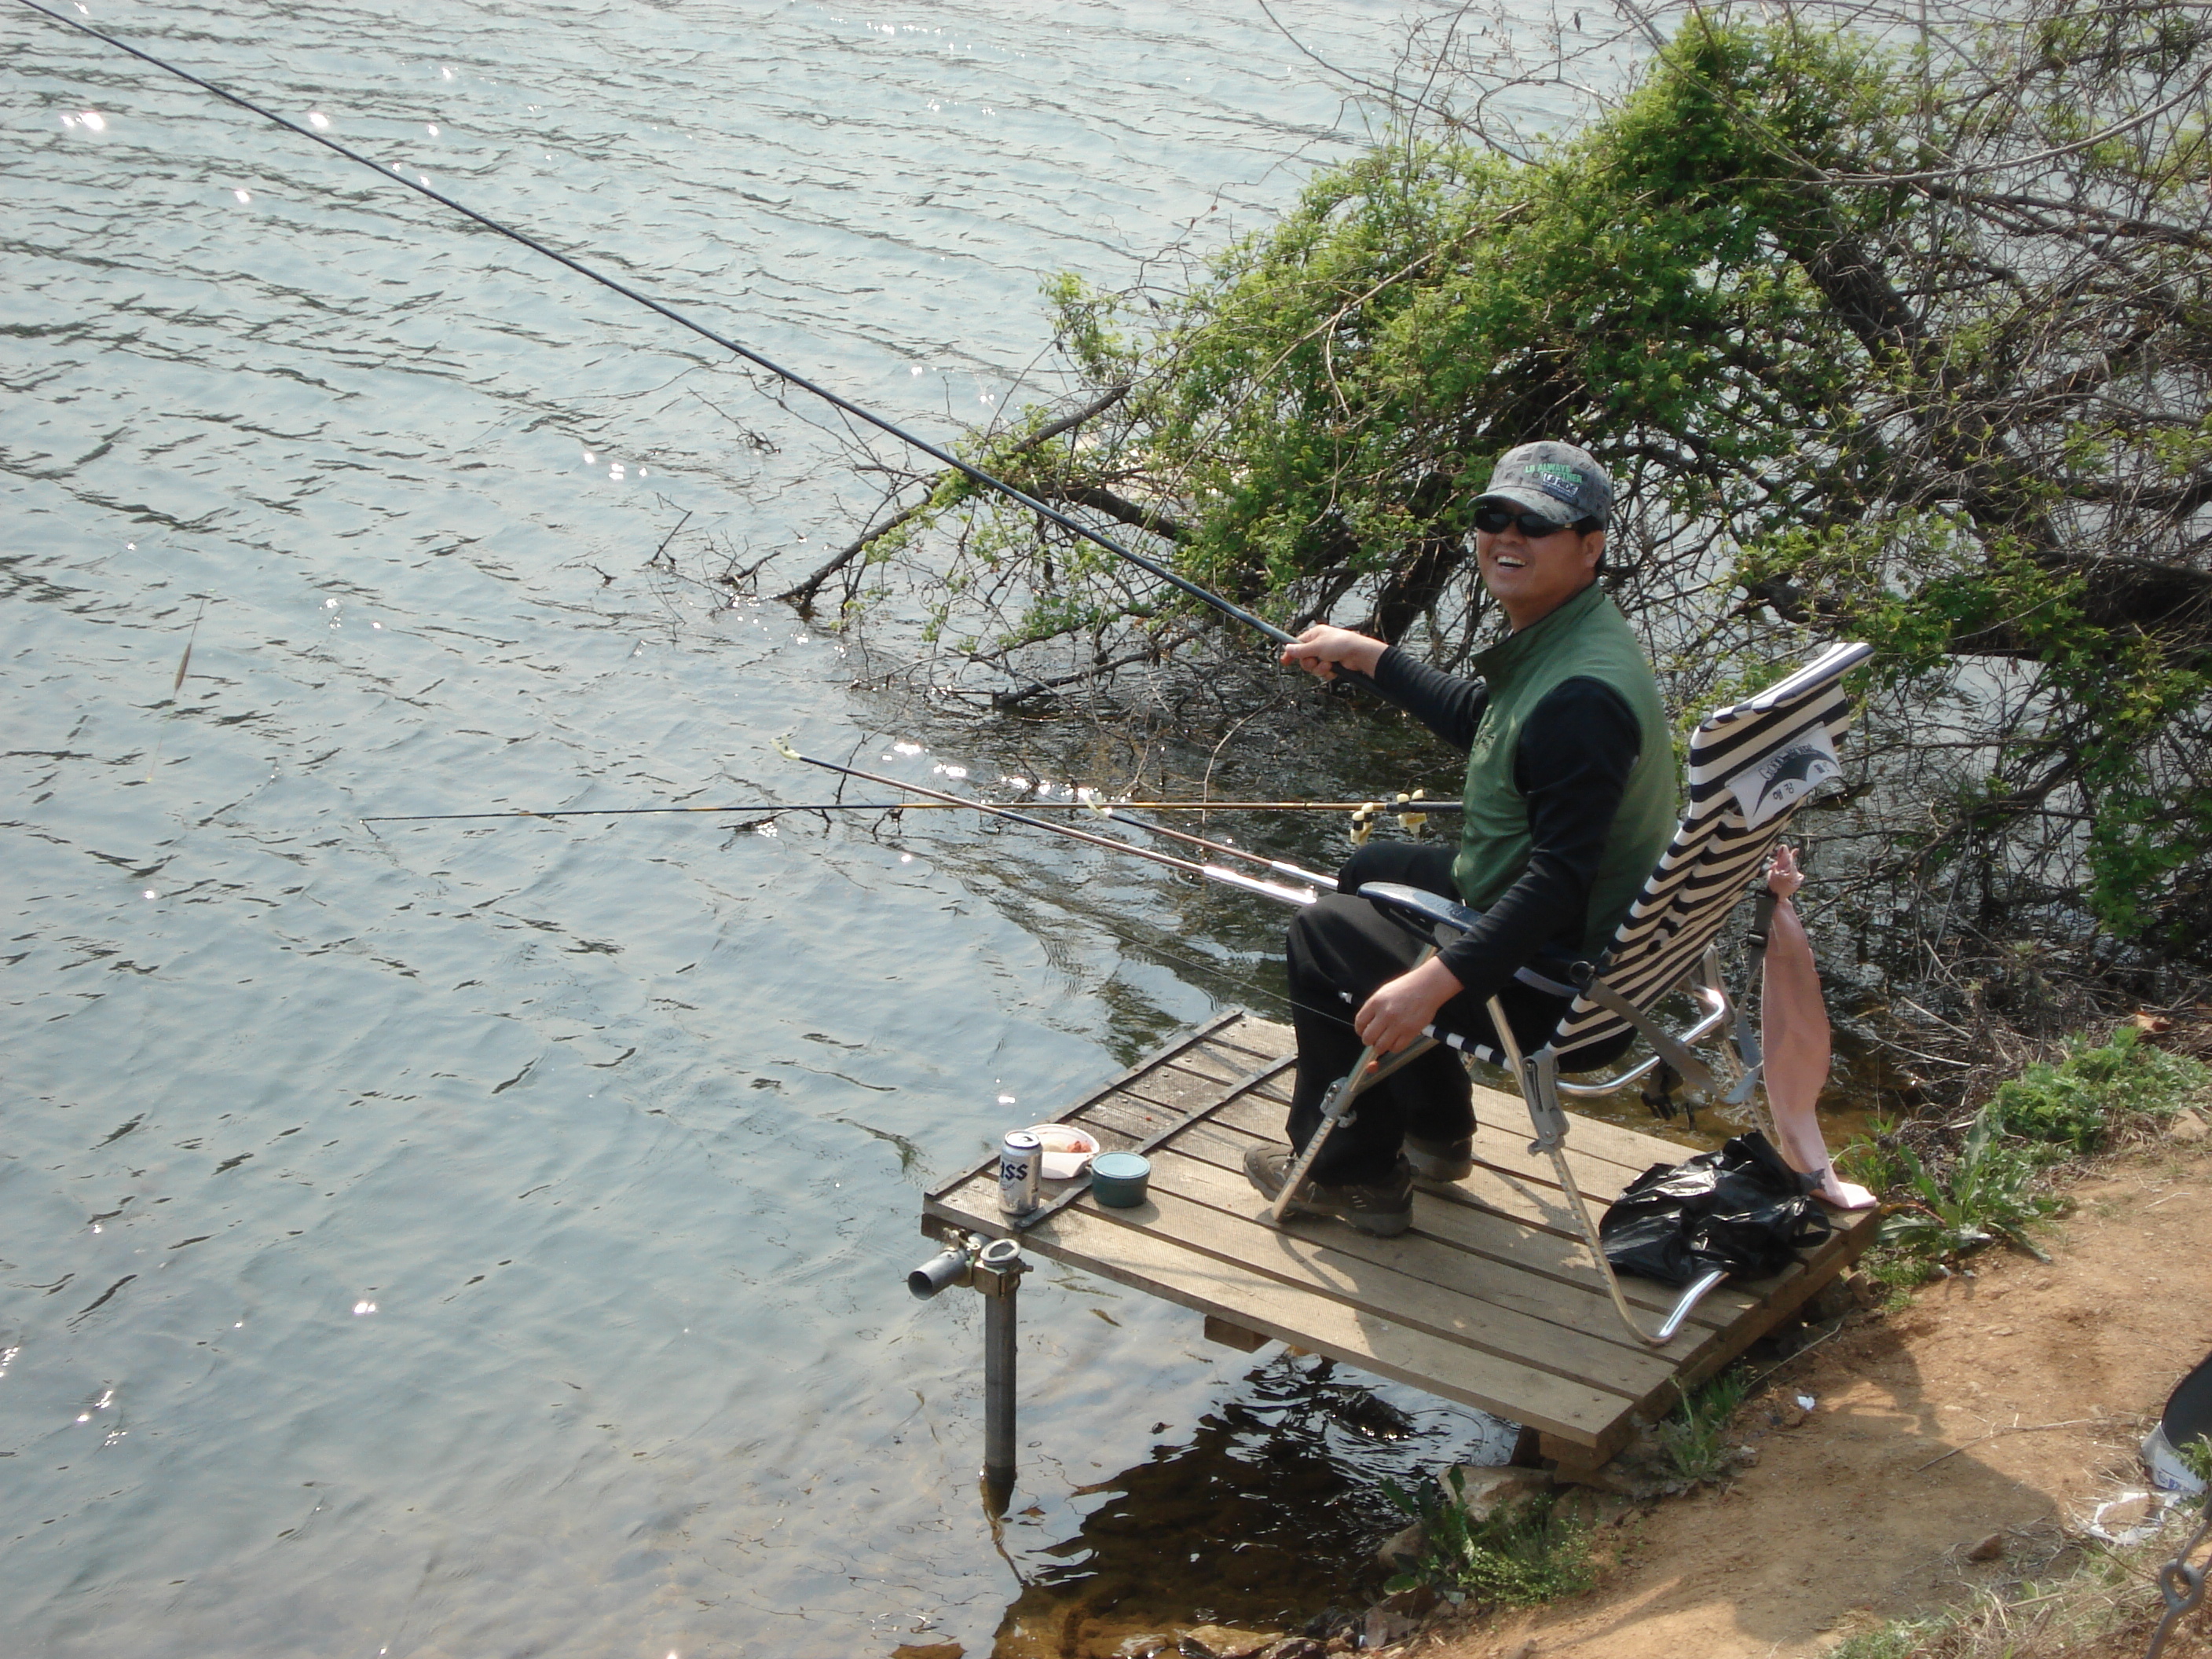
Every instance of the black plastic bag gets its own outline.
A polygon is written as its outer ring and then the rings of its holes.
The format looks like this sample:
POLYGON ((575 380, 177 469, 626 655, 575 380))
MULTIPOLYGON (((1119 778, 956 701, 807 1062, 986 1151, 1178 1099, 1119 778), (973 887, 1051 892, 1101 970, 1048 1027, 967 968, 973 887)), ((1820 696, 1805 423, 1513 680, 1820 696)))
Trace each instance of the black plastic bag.
POLYGON ((1635 1180, 1606 1211, 1598 1231, 1614 1269, 1679 1287, 1716 1268, 1738 1278, 1765 1277, 1787 1267, 1802 1247, 1825 1240, 1832 1229, 1826 1213, 1808 1194, 1803 1178, 1784 1161, 1764 1136, 1754 1130, 1677 1165, 1654 1164, 1635 1180))

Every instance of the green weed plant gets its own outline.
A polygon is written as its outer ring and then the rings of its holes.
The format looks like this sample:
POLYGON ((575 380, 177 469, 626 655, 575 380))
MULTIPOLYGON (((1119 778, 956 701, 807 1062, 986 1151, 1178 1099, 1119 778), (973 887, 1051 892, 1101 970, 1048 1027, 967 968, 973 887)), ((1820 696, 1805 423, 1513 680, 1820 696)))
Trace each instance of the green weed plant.
POLYGON ((1974 1118, 1956 1163, 1942 1175, 1896 1135, 1893 1122, 1875 1121, 1871 1139, 1847 1147, 1838 1161, 1855 1179, 1902 1203, 1885 1221, 1867 1271, 1893 1290, 1908 1287, 1936 1274, 1939 1265, 2000 1241, 2047 1261, 2030 1234, 2063 1206, 2038 1185, 2041 1170, 2055 1161, 2107 1148, 2135 1124, 2167 1118, 2212 1085, 2212 1068, 2144 1042, 2134 1026, 2123 1026, 2101 1045, 2075 1038, 2058 1061, 2034 1063, 1998 1089, 1974 1118))
POLYGON ((1895 1136, 1900 1126, 1897 1120, 1875 1115, 1865 1124, 1865 1139, 1852 1141, 1835 1154, 1834 1165, 1842 1178, 1863 1185, 1877 1194, 1887 1194, 1905 1182, 1908 1173, 1902 1159, 1897 1155, 1895 1136))
POLYGON ((1505 1504, 1480 1521, 1471 1520, 1466 1510, 1463 1474, 1455 1467, 1448 1473, 1450 1493, 1432 1476, 1410 1494, 1395 1481, 1384 1480, 1382 1490, 1397 1508, 1422 1523, 1425 1543, 1416 1568, 1389 1581, 1386 1588, 1394 1591, 1427 1583, 1452 1596, 1499 1606, 1531 1606, 1582 1593, 1595 1581, 1588 1529, 1556 1512, 1552 1494, 1537 1493, 1518 1503, 1505 1504))
POLYGON ((1932 1262, 1963 1256, 2000 1239, 2044 1261, 2050 1259, 2029 1237, 2029 1230, 2051 1218, 2062 1207, 2058 1200, 2034 1189, 2041 1162, 2030 1148, 2003 1139, 1989 1108, 1977 1114, 1958 1160, 1947 1180, 1938 1178, 1911 1148, 1899 1143, 1895 1154, 1905 1168, 1909 1204, 1884 1219, 1879 1242, 1909 1256, 1932 1262))
POLYGON ((2200 1508, 2212 1509, 2212 1436, 2201 1435, 2176 1449, 2177 1457, 2190 1472, 2206 1483, 2205 1491, 2197 1496, 2196 1502, 2200 1508))
POLYGON ((2093 1047, 2080 1040, 2069 1044, 2066 1056, 2056 1064, 2036 1062, 1997 1090, 1986 1111, 2000 1131, 2052 1150, 2052 1155, 2093 1153, 2103 1148, 2130 1121, 2169 1117, 2212 1081, 2212 1071, 2201 1063, 2143 1042, 2134 1026, 2123 1026, 2104 1044, 2093 1047))
POLYGON ((1727 1474, 1732 1467, 1727 1437, 1728 1428, 1747 1395, 1748 1380, 1740 1367, 1732 1367, 1688 1390, 1674 1412, 1656 1428, 1656 1437, 1670 1473, 1686 1482, 1717 1480, 1727 1474))

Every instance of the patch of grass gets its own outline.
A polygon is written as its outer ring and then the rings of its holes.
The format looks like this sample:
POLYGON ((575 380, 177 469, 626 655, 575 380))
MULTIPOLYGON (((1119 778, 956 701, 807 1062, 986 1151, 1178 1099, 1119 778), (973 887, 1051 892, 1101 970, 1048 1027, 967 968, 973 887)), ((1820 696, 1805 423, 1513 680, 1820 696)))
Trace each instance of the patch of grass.
POLYGON ((1942 1618, 1898 1621, 1856 1633, 1828 1650, 1825 1659, 1911 1659, 1923 1651, 1928 1640, 1951 1621, 1942 1618))
POLYGON ((1869 1276, 1892 1293, 1884 1304, 1892 1311, 1897 1310, 1897 1298, 1916 1287, 1938 1276, 1936 1263, 1932 1258, 1878 1247, 1862 1260, 1861 1267, 1869 1276))
POLYGON ((1689 1390, 1673 1413, 1655 1427, 1654 1437, 1669 1470, 1678 1478, 1689 1482, 1719 1480, 1732 1468, 1726 1433, 1747 1391, 1749 1379, 1741 1368, 1733 1366, 1689 1390))
POLYGON ((1417 1568, 1389 1582, 1392 1591, 1428 1583, 1451 1595, 1493 1605, 1527 1607, 1581 1593, 1595 1581, 1588 1529, 1556 1511, 1554 1493, 1537 1493, 1516 1504, 1505 1504, 1481 1521, 1470 1521, 1464 1504, 1464 1478, 1455 1467, 1448 1476, 1453 1489, 1449 1497, 1431 1476, 1412 1495, 1388 1480, 1382 1485, 1392 1503, 1422 1523, 1425 1543, 1417 1568))
POLYGON ((2102 1149, 2130 1120, 2168 1118, 2212 1081, 2212 1067, 2142 1041, 2136 1028, 2121 1026, 2104 1045, 2092 1047, 2080 1038, 2069 1042, 2065 1058, 2055 1064, 2037 1062, 1998 1088, 1984 1111, 2000 1131, 2052 1150, 2054 1153, 2086 1155, 2102 1149))
POLYGON ((2051 1577, 1987 1586, 1967 1605, 1942 1613, 1889 1623, 1856 1632, 1828 1651, 1827 1659, 2061 1659, 2086 1651, 2139 1652, 2164 1608, 2154 1580, 2157 1571, 2194 1531, 2197 1516, 2185 1506, 2175 1506, 2156 1537, 2119 1549, 2089 1547, 2051 1577))
POLYGON ((1906 1180, 1906 1170, 1898 1156, 1896 1137, 1899 1126, 1896 1120, 1876 1115, 1865 1125, 1868 1139, 1852 1141, 1834 1155, 1834 1167, 1844 1179, 1861 1184, 1878 1194, 1887 1193, 1906 1180))

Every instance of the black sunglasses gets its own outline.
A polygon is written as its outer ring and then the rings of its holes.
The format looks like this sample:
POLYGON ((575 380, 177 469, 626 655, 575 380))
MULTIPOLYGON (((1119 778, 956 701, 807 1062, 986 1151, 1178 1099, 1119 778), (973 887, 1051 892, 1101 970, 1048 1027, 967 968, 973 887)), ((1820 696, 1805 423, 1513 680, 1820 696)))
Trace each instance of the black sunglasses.
POLYGON ((1518 512, 1492 503, 1478 507, 1472 516, 1475 529, 1488 534, 1497 534, 1515 524, 1528 540, 1540 540, 1564 530, 1595 528, 1595 520, 1586 518, 1566 523, 1552 520, 1533 513, 1518 512))

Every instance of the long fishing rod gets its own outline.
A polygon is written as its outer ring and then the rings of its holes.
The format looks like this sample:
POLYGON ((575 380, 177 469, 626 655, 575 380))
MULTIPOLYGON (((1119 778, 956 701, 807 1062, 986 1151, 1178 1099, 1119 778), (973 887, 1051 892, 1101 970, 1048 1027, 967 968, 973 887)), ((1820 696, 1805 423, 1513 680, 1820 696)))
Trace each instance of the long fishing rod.
MULTIPOLYGON (((336 140, 130 43, 33 0, 21 0, 28 9, 131 56, 399 184, 633 301, 870 426, 902 441, 977 483, 998 491, 1027 510, 1101 547, 1223 614, 1285 646, 1295 641, 1291 634, 899 425, 702 324, 672 307, 462 203, 418 179, 409 180, 393 162, 389 167, 336 140)), ((1340 665, 1336 676, 1374 686, 1370 678, 1340 665)))
MULTIPOLYGON (((876 812, 974 809, 977 804, 967 799, 880 802, 756 803, 708 805, 666 805, 621 809, 518 809, 464 812, 364 816, 362 823, 566 818, 580 817, 853 811, 876 812)), ((1401 796, 1395 801, 1122 800, 1026 801, 1017 803, 1024 811, 1066 812, 1133 811, 1159 811, 1339 812, 1418 818, 1432 812, 1462 811, 1463 803, 1455 800, 1433 801, 1401 796)))
MULTIPOLYGON (((1324 889, 1334 888, 1334 878, 1235 847, 1131 816, 1124 810, 1135 803, 1098 803, 1094 808, 1102 817, 1219 854, 1246 860, 1298 880, 1320 884, 1324 889)), ((1403 817, 1410 827, 1417 827, 1425 820, 1427 804, 1418 796, 1400 795, 1396 805, 1372 802, 1353 807, 1354 827, 1352 836, 1354 845, 1364 845, 1375 818, 1387 812, 1403 817)), ((1455 808, 1463 807, 1463 802, 1454 802, 1455 808)))
POLYGON ((1115 805, 1102 804, 1094 809, 1101 817, 1137 828, 1144 832, 1199 848, 1220 856, 1235 858, 1264 867, 1294 880, 1312 884, 1325 890, 1334 890, 1334 878, 1289 862, 1275 860, 1227 843, 1209 839, 1130 815, 1115 805))
POLYGON ((1294 888, 1249 876, 1215 864, 1200 864, 1112 837, 1101 836, 1007 808, 976 801, 800 753, 778 738, 774 746, 787 758, 860 781, 913 792, 930 799, 967 807, 981 813, 1140 859, 1287 904, 1302 907, 1317 902, 1319 892, 1310 888, 1294 888))

